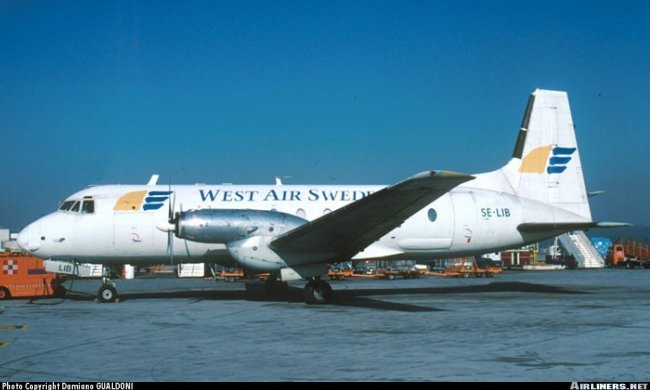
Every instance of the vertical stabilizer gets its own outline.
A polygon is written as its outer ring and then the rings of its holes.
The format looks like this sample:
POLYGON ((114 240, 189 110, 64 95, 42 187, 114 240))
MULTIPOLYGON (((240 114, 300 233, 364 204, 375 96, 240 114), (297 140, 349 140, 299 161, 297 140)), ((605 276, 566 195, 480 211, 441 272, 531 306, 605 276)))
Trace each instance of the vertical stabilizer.
POLYGON ((512 159, 502 170, 515 191, 519 196, 547 203, 574 213, 591 221, 591 214, 587 198, 580 157, 575 135, 574 126, 569 105, 567 92, 536 89, 530 96, 513 154, 512 159))

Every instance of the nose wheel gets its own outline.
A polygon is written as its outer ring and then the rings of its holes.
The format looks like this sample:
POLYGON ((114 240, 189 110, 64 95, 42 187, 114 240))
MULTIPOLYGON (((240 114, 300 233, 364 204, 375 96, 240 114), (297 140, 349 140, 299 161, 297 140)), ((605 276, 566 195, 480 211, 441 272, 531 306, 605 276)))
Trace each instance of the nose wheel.
POLYGON ((109 272, 106 267, 103 267, 102 285, 99 289, 97 295, 99 302, 104 303, 111 303, 116 301, 118 297, 117 290, 114 283, 109 277, 109 272))
POLYGON ((116 301, 117 297, 117 291, 115 287, 111 285, 107 284, 103 284, 98 291, 98 298, 100 302, 105 303, 111 303, 116 301))

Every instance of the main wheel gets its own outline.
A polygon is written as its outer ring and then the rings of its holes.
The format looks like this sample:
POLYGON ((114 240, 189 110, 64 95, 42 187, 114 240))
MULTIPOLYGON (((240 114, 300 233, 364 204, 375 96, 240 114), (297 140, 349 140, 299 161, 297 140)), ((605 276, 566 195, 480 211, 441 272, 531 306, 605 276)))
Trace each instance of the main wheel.
POLYGON ((108 285, 105 285, 101 286, 98 292, 98 297, 100 302, 107 303, 114 302, 117 298, 117 292, 115 288, 115 287, 108 285))
POLYGON ((0 287, 0 300, 4 300, 12 298, 11 297, 11 295, 8 289, 4 287, 0 287))
POLYGON ((303 290, 303 295, 304 299, 307 304, 325 304, 330 302, 332 295, 332 291, 331 287, 328 283, 321 280, 313 280, 308 282, 305 286, 303 290))

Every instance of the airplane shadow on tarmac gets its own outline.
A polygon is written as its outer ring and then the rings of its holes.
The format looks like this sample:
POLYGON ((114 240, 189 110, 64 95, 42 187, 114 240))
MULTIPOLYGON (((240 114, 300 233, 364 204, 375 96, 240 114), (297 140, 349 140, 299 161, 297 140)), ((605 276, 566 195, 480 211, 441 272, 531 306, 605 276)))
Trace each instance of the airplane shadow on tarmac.
MULTIPOLYGON (((447 294, 470 293, 474 294, 508 292, 548 294, 586 294, 586 292, 570 290, 560 287, 520 282, 494 282, 484 285, 445 287, 361 289, 335 290, 330 305, 410 312, 420 312, 443 311, 448 309, 443 309, 392 302, 369 298, 373 296, 416 295, 442 295, 447 294)), ((278 302, 295 303, 303 303, 302 288, 291 286, 284 293, 272 294, 265 292, 263 283, 250 282, 245 284, 247 290, 202 290, 159 292, 124 293, 119 295, 119 302, 138 299, 184 299, 207 300, 229 300, 278 302)), ((88 294, 81 294, 74 292, 68 292, 65 299, 76 300, 92 300, 97 298, 88 294)))

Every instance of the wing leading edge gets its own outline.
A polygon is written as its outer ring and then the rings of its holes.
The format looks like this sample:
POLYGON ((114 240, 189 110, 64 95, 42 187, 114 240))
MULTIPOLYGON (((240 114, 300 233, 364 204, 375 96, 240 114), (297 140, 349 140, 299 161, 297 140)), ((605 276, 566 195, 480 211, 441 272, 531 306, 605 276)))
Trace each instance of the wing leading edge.
POLYGON ((341 261, 349 259, 381 237, 402 224, 408 218, 461 183, 471 180, 475 177, 461 173, 446 171, 426 171, 413 176, 392 186, 386 187, 368 196, 301 226, 274 239, 270 244, 272 249, 279 254, 290 255, 292 265, 318 262, 341 261))

